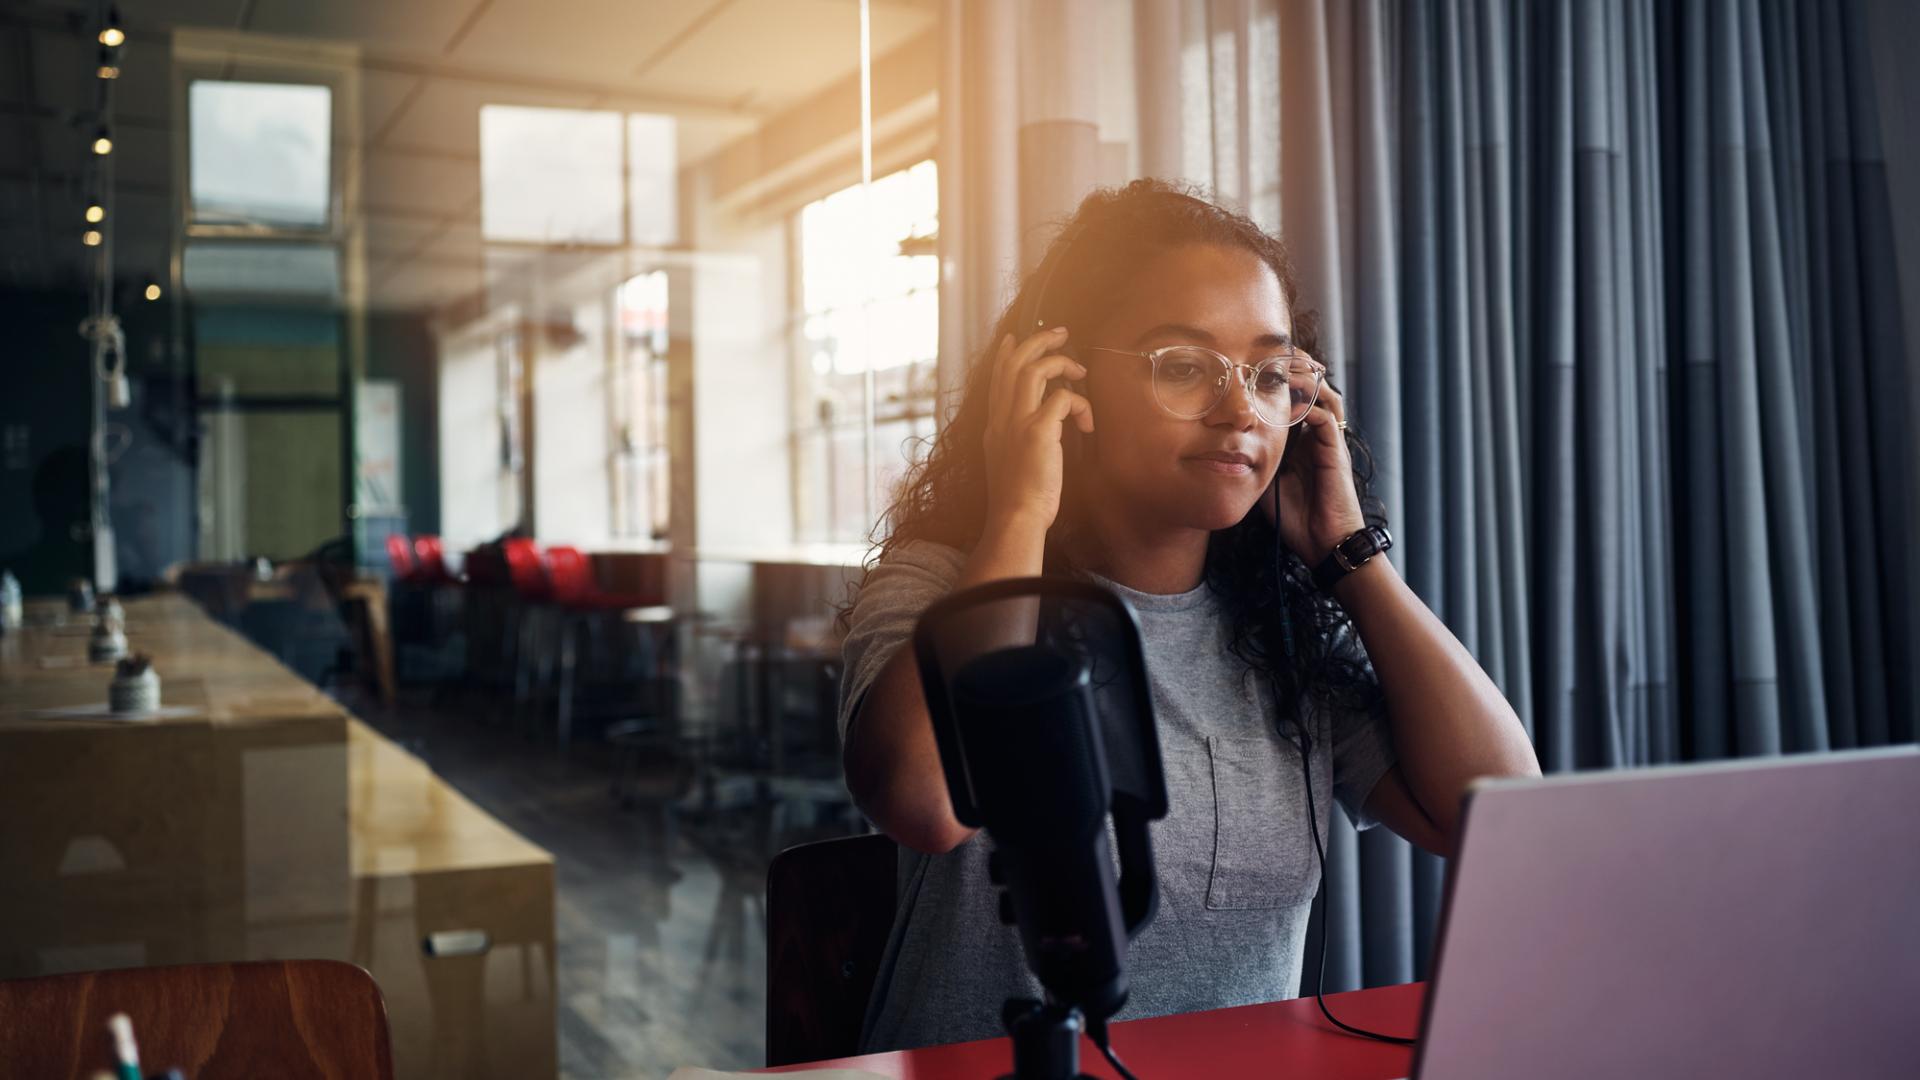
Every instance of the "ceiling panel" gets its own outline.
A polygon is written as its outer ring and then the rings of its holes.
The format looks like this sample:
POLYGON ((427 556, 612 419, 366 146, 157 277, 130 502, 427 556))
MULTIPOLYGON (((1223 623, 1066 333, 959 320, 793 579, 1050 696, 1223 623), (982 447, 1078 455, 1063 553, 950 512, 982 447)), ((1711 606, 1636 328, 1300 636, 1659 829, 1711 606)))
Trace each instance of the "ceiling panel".
POLYGON ((233 29, 249 0, 118 0, 118 6, 134 35, 147 28, 180 26, 206 28, 233 29))
MULTIPOLYGON (((712 96, 719 93, 760 112, 779 111, 859 68, 859 6, 846 0, 737 0, 640 76, 641 88, 665 94, 712 96)), ((876 55, 883 54, 931 26, 936 14, 918 6, 874 5, 872 43, 876 55)))
POLYGON ((581 108, 591 105, 592 95, 440 79, 431 81, 389 132, 387 145, 429 149, 473 158, 477 171, 479 118, 480 107, 485 104, 513 104, 581 108))
MULTIPOLYGON (((59 110, 92 112, 96 106, 97 43, 76 34, 44 29, 23 30, 30 38, 31 55, 26 61, 31 65, 33 76, 33 99, 38 104, 59 110)), ((163 67, 168 62, 163 54, 158 61, 163 67)), ((14 91, 9 85, 7 92, 10 96, 14 91)))
POLYGON ((371 209, 442 214, 462 211, 476 203, 479 195, 479 162, 429 157, 376 149, 367 154, 362 184, 362 204, 371 209))
POLYGON ((541 4, 524 0, 505 0, 490 6, 452 55, 461 64, 575 79, 623 83, 629 80, 637 64, 676 37, 721 0, 547 0, 541 4))
POLYGON ((470 13, 488 0, 259 0, 248 29, 265 33, 362 43, 386 51, 439 56, 470 13))
POLYGON ((416 76, 376 71, 363 71, 361 75, 362 131, 364 140, 373 143, 395 118, 399 110, 411 106, 409 99, 421 85, 422 79, 416 76))

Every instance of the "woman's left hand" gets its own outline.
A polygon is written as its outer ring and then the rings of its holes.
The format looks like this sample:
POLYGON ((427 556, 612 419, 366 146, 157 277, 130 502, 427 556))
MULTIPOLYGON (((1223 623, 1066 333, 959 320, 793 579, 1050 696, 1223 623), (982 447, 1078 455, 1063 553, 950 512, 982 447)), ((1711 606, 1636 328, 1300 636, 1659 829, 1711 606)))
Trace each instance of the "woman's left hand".
MULTIPOLYGON (((1317 401, 1306 419, 1289 431, 1287 448, 1274 486, 1280 501, 1279 527, 1283 541, 1310 567, 1317 565, 1339 542, 1366 525, 1353 479, 1352 463, 1344 432, 1338 426, 1345 419, 1342 395, 1323 382, 1317 401)), ((1275 507, 1272 493, 1262 497, 1261 506, 1271 521, 1275 507)))

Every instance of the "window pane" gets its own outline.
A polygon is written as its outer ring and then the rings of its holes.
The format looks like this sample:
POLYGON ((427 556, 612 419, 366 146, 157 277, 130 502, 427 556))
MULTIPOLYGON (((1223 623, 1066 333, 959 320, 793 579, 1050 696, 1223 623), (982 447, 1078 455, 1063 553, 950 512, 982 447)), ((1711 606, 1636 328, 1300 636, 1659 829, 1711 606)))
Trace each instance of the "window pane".
POLYGON ((339 250, 328 244, 264 242, 198 242, 187 245, 183 261, 183 282, 189 293, 201 298, 225 295, 250 296, 278 296, 308 299, 337 300, 340 295, 339 250))
POLYGON ((330 217, 331 90, 326 86, 196 80, 190 86, 190 181, 193 215, 199 223, 228 223, 307 228, 325 227, 330 217))
POLYGON ((618 112, 495 105, 480 108, 482 203, 482 232, 487 240, 555 244, 578 243, 619 244, 622 240, 621 116, 618 112))

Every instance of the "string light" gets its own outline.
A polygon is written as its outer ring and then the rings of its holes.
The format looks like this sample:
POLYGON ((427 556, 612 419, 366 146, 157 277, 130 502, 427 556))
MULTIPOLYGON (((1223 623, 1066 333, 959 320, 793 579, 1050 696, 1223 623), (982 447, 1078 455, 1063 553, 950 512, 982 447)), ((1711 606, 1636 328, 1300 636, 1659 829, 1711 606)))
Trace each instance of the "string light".
POLYGON ((149 283, 144 290, 145 299, 149 301, 156 301, 161 297, 162 293, 161 287, 157 284, 149 283))
POLYGON ((89 223, 99 223, 104 219, 105 213, 104 207, 96 203, 88 206, 85 212, 85 220, 89 223))
POLYGON ((126 35, 119 25, 120 17, 116 6, 109 5, 103 25, 98 35, 98 39, 101 44, 110 47, 118 47, 126 41, 126 35))
POLYGON ((88 230, 83 234, 82 241, 85 246, 93 247, 98 246, 102 243, 102 233, 97 230, 88 230))
POLYGON ((92 145, 93 153, 99 156, 104 156, 110 154, 113 148, 113 142, 107 129, 103 126, 97 132, 96 137, 92 145))

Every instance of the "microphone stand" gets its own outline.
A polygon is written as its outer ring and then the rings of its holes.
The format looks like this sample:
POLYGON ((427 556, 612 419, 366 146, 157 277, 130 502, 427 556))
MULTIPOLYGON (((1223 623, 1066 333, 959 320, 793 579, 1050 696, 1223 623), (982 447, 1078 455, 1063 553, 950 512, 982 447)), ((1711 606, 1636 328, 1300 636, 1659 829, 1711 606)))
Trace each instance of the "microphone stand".
POLYGON ((1085 1028, 1084 1019, 1078 1007, 1057 1003, 1045 1003, 1027 998, 1008 998, 1003 1007, 1003 1022, 1013 1043, 1014 1071, 999 1080, 1094 1080, 1079 1070, 1080 1039, 1085 1028))

